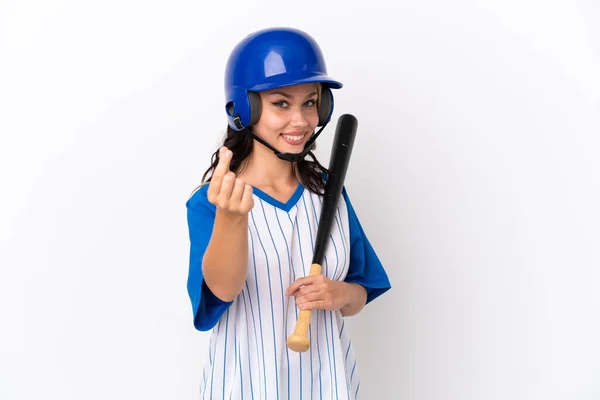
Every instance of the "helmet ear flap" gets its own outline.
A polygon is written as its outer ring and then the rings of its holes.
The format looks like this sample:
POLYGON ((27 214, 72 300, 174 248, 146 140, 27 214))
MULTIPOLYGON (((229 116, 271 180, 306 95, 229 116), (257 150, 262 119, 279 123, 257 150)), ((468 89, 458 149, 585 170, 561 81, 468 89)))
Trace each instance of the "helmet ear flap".
POLYGON ((243 126, 241 120, 240 114, 236 111, 234 101, 228 101, 225 107, 228 120, 228 123, 231 128, 235 130, 239 130, 243 129, 243 126))
POLYGON ((243 91, 238 91, 235 97, 226 103, 226 107, 225 107, 230 127, 238 131, 253 126, 259 121, 261 114, 261 102, 259 94, 255 92, 243 91))
POLYGON ((319 116, 319 126, 323 126, 328 123, 332 113, 333 109, 333 96, 331 90, 328 86, 324 85, 323 84, 322 88, 319 108, 318 112, 319 116))
POLYGON ((259 94, 255 92, 248 92, 248 97, 250 108, 250 121, 248 126, 252 126, 256 124, 260 119, 261 114, 262 110, 261 106, 261 102, 259 94))

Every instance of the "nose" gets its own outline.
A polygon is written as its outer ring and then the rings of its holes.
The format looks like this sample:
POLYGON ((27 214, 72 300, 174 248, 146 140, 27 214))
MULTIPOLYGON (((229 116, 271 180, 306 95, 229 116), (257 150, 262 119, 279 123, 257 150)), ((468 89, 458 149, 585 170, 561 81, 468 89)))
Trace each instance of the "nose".
POLYGON ((290 123, 293 127, 299 128, 303 128, 308 126, 308 119, 306 114, 307 110, 302 107, 298 107, 300 108, 294 108, 294 109, 290 123))

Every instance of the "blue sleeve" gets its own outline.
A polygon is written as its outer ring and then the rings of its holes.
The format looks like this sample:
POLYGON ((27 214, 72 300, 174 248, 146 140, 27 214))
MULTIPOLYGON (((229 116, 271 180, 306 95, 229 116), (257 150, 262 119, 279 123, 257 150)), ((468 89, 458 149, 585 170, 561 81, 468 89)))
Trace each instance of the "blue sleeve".
POLYGON ((350 239, 350 259, 349 270, 344 282, 353 283, 357 283, 363 286, 367 291, 367 304, 390 289, 391 287, 387 274, 383 266, 368 239, 359 221, 345 188, 343 188, 342 193, 347 205, 349 221, 350 239))
POLYGON ((207 331, 213 328, 226 310, 233 303, 223 301, 214 295, 203 280, 202 262, 205 251, 211 238, 216 211, 216 207, 208 201, 207 196, 208 184, 197 190, 186 203, 190 246, 189 269, 187 284, 188 293, 192 306, 194 327, 200 331, 207 331))

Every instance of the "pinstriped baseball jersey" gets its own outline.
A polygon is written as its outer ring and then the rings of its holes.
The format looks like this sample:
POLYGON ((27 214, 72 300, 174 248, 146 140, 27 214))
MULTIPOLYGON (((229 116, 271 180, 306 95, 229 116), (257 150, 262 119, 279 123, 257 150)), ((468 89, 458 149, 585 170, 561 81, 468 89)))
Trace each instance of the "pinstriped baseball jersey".
MULTIPOLYGON (((200 381, 200 399, 358 399, 360 382, 351 340, 344 326, 344 318, 339 311, 313 310, 309 329, 310 349, 304 353, 297 353, 287 349, 286 340, 294 329, 298 315, 295 298, 285 296, 286 289, 297 279, 308 275, 312 258, 322 204, 322 196, 313 193, 299 184, 294 194, 285 204, 254 187, 254 209, 249 213, 248 234, 248 274, 242 291, 232 302, 224 302, 214 296, 202 279, 201 260, 210 239, 216 209, 207 199, 208 184, 199 190, 186 202, 191 246, 188 282, 188 292, 192 304, 195 328, 201 331, 211 330, 209 352, 200 381)), ((331 280, 359 283, 367 289, 368 303, 389 289, 390 284, 384 269, 365 235, 344 188, 337 208, 321 272, 331 280)))

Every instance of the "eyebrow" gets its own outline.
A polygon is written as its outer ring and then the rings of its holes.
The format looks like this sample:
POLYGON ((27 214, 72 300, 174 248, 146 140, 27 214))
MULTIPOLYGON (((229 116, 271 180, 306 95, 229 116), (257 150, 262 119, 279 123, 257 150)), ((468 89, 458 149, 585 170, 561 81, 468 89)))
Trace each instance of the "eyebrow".
MULTIPOLYGON (((289 99, 293 97, 292 96, 282 91, 275 91, 268 94, 271 95, 280 95, 285 97, 289 99)), ((313 92, 306 96, 306 98, 309 98, 317 94, 317 92, 313 92)))

